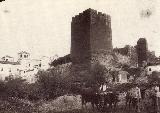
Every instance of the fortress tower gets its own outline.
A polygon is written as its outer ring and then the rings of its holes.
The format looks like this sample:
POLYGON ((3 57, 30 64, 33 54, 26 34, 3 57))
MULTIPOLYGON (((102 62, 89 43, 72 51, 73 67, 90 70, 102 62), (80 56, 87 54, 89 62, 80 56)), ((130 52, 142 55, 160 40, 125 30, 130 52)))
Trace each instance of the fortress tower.
POLYGON ((90 64, 91 62, 91 60, 95 53, 108 52, 112 50, 112 35, 111 24, 111 20, 110 16, 97 11, 92 9, 88 9, 86 10, 72 18, 71 29, 71 55, 72 63, 75 64, 90 64))
POLYGON ((71 57, 73 69, 74 75, 80 75, 85 76, 84 73, 85 72, 87 73, 91 66, 91 64, 95 61, 92 59, 96 59, 96 57, 102 54, 106 54, 110 53, 111 50, 112 52, 112 37, 111 22, 111 18, 110 16, 97 11, 92 9, 88 9, 86 10, 72 18, 71 27, 71 57))
POLYGON ((144 38, 140 38, 137 42, 137 46, 136 50, 137 48, 138 62, 138 66, 140 67, 144 66, 143 65, 144 60, 146 63, 148 58, 147 57, 148 47, 147 40, 144 38))

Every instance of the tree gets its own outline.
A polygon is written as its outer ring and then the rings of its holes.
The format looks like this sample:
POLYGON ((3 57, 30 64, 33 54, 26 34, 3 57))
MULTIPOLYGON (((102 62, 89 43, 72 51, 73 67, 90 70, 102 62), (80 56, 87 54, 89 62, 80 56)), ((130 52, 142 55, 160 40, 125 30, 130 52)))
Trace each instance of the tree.
POLYGON ((1 80, 0 81, 0 97, 3 97, 5 94, 6 87, 5 86, 5 82, 1 80))
POLYGON ((108 71, 107 70, 105 66, 98 63, 97 63, 94 65, 93 66, 91 69, 91 76, 93 83, 102 84, 102 83, 106 82, 107 74, 108 71))
POLYGON ((64 86, 68 83, 64 83, 64 81, 63 77, 58 74, 54 69, 52 69, 48 71, 39 71, 37 75, 37 85, 38 83, 40 90, 39 88, 39 92, 43 95, 40 96, 43 97, 46 99, 53 99, 59 96, 64 95, 67 91, 68 89, 64 86))
POLYGON ((5 89, 6 95, 6 96, 11 97, 13 97, 26 98, 27 92, 26 93, 27 85, 29 85, 25 82, 27 81, 21 78, 14 78, 8 77, 10 78, 6 80, 5 85, 6 91, 5 89))
POLYGON ((151 85, 155 84, 153 83, 160 84, 160 72, 153 71, 151 75, 149 77, 148 75, 148 80, 151 85))

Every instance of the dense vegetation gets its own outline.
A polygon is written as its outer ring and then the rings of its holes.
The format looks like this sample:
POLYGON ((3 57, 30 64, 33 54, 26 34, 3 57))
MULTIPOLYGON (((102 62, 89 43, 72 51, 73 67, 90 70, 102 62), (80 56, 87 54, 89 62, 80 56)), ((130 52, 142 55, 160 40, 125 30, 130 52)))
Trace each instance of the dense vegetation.
MULTIPOLYGON (((37 82, 33 84, 28 84, 25 79, 19 78, 15 78, 9 77, 4 81, 0 81, 0 111, 5 111, 5 113, 7 109, 10 109, 7 113, 14 110, 19 113, 23 112, 24 113, 30 113, 38 110, 37 106, 42 105, 39 103, 42 99, 44 103, 45 100, 49 101, 55 99, 60 96, 67 94, 72 94, 72 80, 67 72, 64 68, 61 70, 62 69, 53 68, 46 71, 39 71, 37 75, 37 82)), ((90 73, 87 77, 86 81, 89 85, 96 84, 100 84, 105 82, 109 84, 110 83, 110 79, 113 75, 117 76, 117 72, 113 70, 109 70, 103 65, 97 63, 91 68, 90 73)), ((156 84, 160 84, 160 79, 159 75, 160 73, 154 71, 152 75, 147 77, 144 73, 143 77, 141 77, 139 71, 144 71, 142 70, 131 70, 133 69, 124 65, 122 68, 127 71, 128 71, 131 76, 134 71, 134 74, 139 73, 136 75, 140 75, 134 78, 134 82, 138 83, 139 85, 144 87, 147 88, 152 85, 156 83, 156 84), (148 79, 143 79, 146 78, 148 79)), ((117 89, 114 90, 125 90, 130 87, 132 87, 132 83, 130 84, 123 84, 113 87, 117 89)), ((75 112, 80 113, 83 112, 80 110, 75 112)), ((70 66, 68 66, 67 69, 70 69, 70 66)))

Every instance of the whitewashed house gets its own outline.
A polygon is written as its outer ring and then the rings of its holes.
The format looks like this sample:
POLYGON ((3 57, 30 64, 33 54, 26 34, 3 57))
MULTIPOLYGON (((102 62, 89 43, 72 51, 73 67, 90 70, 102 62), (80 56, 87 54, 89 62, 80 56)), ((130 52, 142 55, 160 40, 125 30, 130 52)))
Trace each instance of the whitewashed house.
POLYGON ((18 61, 15 62, 13 57, 11 57, 7 55, 3 57, 2 58, 0 62, 0 78, 1 80, 5 80, 5 78, 11 75, 14 77, 23 77, 21 78, 26 79, 26 81, 30 83, 34 83, 36 80, 36 76, 35 76, 39 70, 45 70, 49 68, 49 63, 50 59, 49 58, 44 56, 39 59, 32 59, 30 58, 30 54, 27 52, 23 51, 19 53, 18 54, 18 61))
POLYGON ((154 65, 152 66, 148 66, 146 67, 147 75, 151 75, 153 71, 155 71, 160 72, 160 65, 154 65))
POLYGON ((7 55, 3 57, 2 56, 1 61, 11 62, 14 62, 14 58, 8 55, 7 55))
POLYGON ((125 71, 119 71, 118 76, 117 82, 120 83, 127 83, 128 81, 127 77, 129 73, 125 71))
POLYGON ((4 61, 0 61, 0 78, 1 80, 5 80, 5 78, 11 75, 14 77, 18 77, 20 75, 19 71, 20 65, 20 63, 16 62, 10 62, 6 61, 8 62, 4 61))

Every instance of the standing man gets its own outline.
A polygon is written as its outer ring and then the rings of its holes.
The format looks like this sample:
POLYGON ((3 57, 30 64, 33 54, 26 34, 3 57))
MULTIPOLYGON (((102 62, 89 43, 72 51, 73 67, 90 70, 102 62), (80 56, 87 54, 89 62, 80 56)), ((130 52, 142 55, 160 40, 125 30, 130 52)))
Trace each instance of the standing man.
POLYGON ((140 112, 140 108, 138 107, 140 106, 139 103, 140 105, 141 93, 140 89, 137 84, 134 84, 134 87, 132 89, 132 98, 133 96, 132 100, 133 106, 138 112, 140 112))
POLYGON ((107 88, 106 84, 104 83, 102 83, 100 87, 100 91, 103 92, 105 92, 107 88))
POLYGON ((160 112, 159 111, 159 99, 158 101, 159 97, 159 87, 156 82, 153 84, 152 90, 153 94, 152 96, 152 100, 154 109, 155 112, 156 110, 156 113, 160 112))

